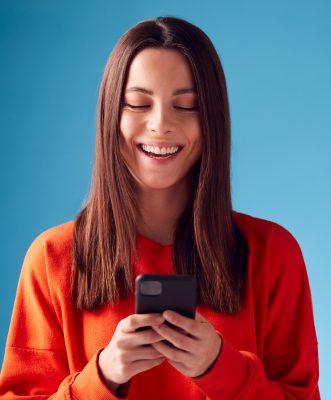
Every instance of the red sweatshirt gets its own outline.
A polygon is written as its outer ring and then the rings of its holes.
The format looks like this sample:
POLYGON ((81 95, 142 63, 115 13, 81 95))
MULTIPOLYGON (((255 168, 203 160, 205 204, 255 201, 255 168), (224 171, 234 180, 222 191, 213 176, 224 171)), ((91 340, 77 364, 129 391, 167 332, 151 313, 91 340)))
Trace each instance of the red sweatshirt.
MULTIPOLYGON (((244 399, 250 400, 307 399, 320 400, 318 385, 318 351, 310 289, 304 260, 298 243, 290 233, 278 224, 239 213, 233 213, 250 247, 248 270, 248 284, 241 311, 234 315, 227 315, 198 305, 197 309, 213 326, 222 339, 222 349, 212 369, 197 379, 186 377, 172 367, 167 361, 147 371, 139 373, 129 381, 127 399, 161 400, 170 399, 211 400, 244 399)), ((118 398, 103 384, 98 367, 98 355, 109 342, 120 320, 134 313, 134 293, 114 306, 106 305, 92 311, 78 311, 69 297, 71 261, 71 245, 75 220, 44 231, 34 240, 26 254, 20 277, 8 335, 0 382, 0 399, 58 399, 105 400, 118 398)), ((134 279, 140 273, 175 273, 171 258, 172 245, 163 246, 144 236, 137 234, 137 245, 142 256, 134 261, 134 279)))

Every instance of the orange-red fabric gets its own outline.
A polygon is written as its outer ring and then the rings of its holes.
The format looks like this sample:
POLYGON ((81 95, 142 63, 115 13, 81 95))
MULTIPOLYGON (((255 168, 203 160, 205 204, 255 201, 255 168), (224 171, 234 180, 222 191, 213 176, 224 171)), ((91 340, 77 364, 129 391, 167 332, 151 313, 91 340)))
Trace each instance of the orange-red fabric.
MULTIPOLYGON (((248 285, 244 296, 242 310, 235 315, 226 315, 199 305, 196 310, 209 320, 223 340, 222 349, 217 360, 210 371, 198 378, 190 378, 181 374, 165 360, 161 365, 137 375, 130 380, 125 398, 137 400, 182 400, 275 399, 320 399, 318 387, 318 348, 314 322, 310 289, 304 260, 298 243, 286 229, 275 223, 235 212, 234 216, 246 238, 250 249, 248 269, 248 285)), ((118 398, 103 383, 99 374, 97 361, 100 352, 109 342, 120 320, 134 312, 134 293, 114 306, 106 305, 92 311, 78 311, 69 297, 71 260, 71 248, 74 220, 45 231, 34 240, 26 254, 19 281, 5 352, 0 383, 0 399, 54 399, 109 400, 118 398)), ((163 246, 144 236, 137 235, 137 245, 140 257, 134 260, 134 278, 140 273, 174 273, 171 257, 172 245, 163 246)))

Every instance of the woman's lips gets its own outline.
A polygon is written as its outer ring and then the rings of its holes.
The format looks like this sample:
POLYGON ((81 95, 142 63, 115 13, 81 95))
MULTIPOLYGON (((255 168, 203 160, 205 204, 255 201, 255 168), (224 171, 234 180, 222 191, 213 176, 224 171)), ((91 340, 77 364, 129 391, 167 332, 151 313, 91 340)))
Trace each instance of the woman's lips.
POLYGON ((162 148, 163 147, 167 148, 176 147, 182 148, 185 147, 181 144, 173 142, 158 142, 150 143, 146 142, 145 142, 138 143, 138 146, 147 145, 145 146, 156 147, 162 148))
MULTIPOLYGON (((141 146, 142 145, 139 145, 137 146, 141 153, 143 153, 147 158, 155 160, 161 162, 168 160, 172 160, 180 153, 183 148, 184 147, 179 148, 177 152, 172 154, 165 154, 165 155, 149 153, 149 152, 143 150, 141 146)), ((173 147, 175 147, 174 145, 173 147)))

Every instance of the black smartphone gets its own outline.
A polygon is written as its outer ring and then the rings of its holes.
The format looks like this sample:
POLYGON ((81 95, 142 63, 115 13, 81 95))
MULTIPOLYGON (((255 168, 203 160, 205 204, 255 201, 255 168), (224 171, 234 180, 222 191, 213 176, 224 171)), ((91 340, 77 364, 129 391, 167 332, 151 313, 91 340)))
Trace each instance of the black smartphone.
MULTIPOLYGON (((164 274, 144 274, 136 277, 135 290, 135 312, 139 314, 148 313, 161 313, 166 310, 172 310, 180 314, 189 318, 195 318, 195 310, 197 303, 197 285, 196 278, 190 275, 164 274)), ((168 326, 174 326, 167 321, 164 321, 168 326)), ((149 329, 147 328, 141 328, 138 330, 149 329)))

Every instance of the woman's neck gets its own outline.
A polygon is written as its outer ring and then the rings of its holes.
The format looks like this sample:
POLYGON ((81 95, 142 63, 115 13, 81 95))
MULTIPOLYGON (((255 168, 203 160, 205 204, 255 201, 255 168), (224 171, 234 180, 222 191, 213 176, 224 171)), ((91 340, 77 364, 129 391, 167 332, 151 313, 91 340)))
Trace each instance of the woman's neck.
POLYGON ((191 195, 191 185, 187 181, 183 180, 182 184, 175 187, 164 189, 145 189, 140 188, 138 191, 138 202, 140 209, 141 217, 138 221, 138 225, 137 229, 139 233, 163 245, 173 243, 173 235, 178 219, 184 210, 191 195))

